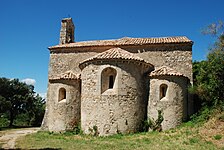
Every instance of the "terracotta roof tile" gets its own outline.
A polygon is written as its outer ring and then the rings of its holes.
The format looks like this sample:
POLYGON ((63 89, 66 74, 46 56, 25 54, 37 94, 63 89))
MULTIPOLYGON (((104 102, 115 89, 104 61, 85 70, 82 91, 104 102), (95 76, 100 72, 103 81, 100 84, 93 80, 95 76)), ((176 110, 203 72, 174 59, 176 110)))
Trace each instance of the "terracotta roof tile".
POLYGON ((149 38, 135 38, 125 37, 120 39, 110 40, 104 40, 86 41, 79 42, 64 44, 58 45, 50 47, 48 48, 50 49, 59 48, 63 48, 80 47, 86 47, 103 46, 114 46, 131 45, 138 45, 155 44, 163 44, 188 43, 194 43, 185 36, 180 36, 178 37, 167 37, 149 38))
POLYGON ((80 79, 80 74, 75 74, 71 71, 67 71, 55 77, 50 77, 49 80, 75 80, 80 79))
POLYGON ((151 77, 156 76, 166 76, 164 75, 173 76, 182 76, 184 75, 180 73, 171 68, 166 66, 163 66, 151 72, 150 75, 151 77))
POLYGON ((80 68, 83 68, 82 65, 88 62, 94 61, 97 60, 114 60, 118 59, 127 60, 132 60, 136 61, 153 66, 153 65, 147 62, 143 59, 139 57, 134 55, 134 54, 120 48, 112 48, 108 50, 98 54, 88 59, 87 59, 80 63, 80 68))

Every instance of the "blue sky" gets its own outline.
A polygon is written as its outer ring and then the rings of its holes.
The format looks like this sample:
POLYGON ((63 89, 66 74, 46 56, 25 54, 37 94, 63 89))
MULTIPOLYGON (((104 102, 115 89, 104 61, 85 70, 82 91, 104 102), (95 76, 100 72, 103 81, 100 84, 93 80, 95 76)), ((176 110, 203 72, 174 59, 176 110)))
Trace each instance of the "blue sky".
POLYGON ((114 39, 124 37, 146 37, 181 36, 186 36, 194 41, 193 52, 193 60, 202 60, 206 58, 207 50, 214 40, 210 37, 201 34, 201 30, 208 25, 219 20, 224 20, 223 8, 224 4, 224 0, 164 0, 0 0, 0 41, 1 45, 0 50, 1 54, 0 61, 0 77, 15 78, 35 83, 35 91, 42 94, 46 93, 47 89, 49 54, 47 47, 58 44, 59 40, 60 22, 62 18, 68 17, 72 17, 76 27, 75 34, 75 40, 78 41, 104 39, 114 39))

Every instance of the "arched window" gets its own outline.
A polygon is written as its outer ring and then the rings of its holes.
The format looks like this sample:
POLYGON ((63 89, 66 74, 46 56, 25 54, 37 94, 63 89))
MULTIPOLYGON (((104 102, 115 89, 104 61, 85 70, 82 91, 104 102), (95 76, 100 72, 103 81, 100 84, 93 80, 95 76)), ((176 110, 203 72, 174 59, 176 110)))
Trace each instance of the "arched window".
POLYGON ((166 98, 167 90, 168 86, 165 84, 161 84, 160 87, 160 99, 164 98, 165 96, 166 98))
POLYGON ((59 91, 59 96, 57 97, 59 97, 58 101, 60 101, 64 99, 66 99, 66 92, 65 88, 60 88, 59 91))
POLYGON ((109 67, 107 68, 106 68, 102 71, 101 76, 101 93, 102 93, 109 89, 113 89, 114 88, 114 84, 116 79, 117 71, 113 68, 109 67))

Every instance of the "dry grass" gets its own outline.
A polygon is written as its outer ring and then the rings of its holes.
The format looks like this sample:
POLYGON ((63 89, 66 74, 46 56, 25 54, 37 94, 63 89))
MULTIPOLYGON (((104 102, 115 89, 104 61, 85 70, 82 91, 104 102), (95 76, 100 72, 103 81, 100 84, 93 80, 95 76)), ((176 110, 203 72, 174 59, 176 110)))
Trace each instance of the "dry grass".
POLYGON ((197 150, 220 149, 211 142, 207 142, 204 138, 200 133, 198 128, 194 128, 185 124, 185 126, 177 129, 170 130, 165 132, 161 132, 141 133, 129 135, 116 135, 108 137, 96 137, 84 135, 61 134, 57 134, 46 132, 39 132, 35 134, 29 135, 18 140, 17 145, 18 148, 29 149, 33 148, 38 149, 45 148, 68 149, 83 149, 87 150, 102 149, 131 149, 142 150, 148 149, 161 150, 176 149, 187 150, 192 149, 197 150))
POLYGON ((179 127, 178 128, 162 132, 149 132, 141 133, 126 135, 116 135, 108 137, 99 137, 83 135, 74 135, 71 133, 59 134, 47 132, 39 132, 35 134, 28 135, 19 139, 16 145, 17 148, 28 149, 40 149, 49 148, 74 150, 77 149, 94 150, 107 149, 112 150, 116 149, 120 150, 129 149, 143 150, 147 149, 160 150, 207 150, 213 150, 220 149, 224 150, 224 112, 219 112, 212 116, 215 116, 205 123, 204 124, 198 123, 196 125, 191 122, 186 123, 179 127))
POLYGON ((224 112, 223 112, 219 114, 215 117, 214 117, 207 122, 201 127, 200 127, 199 131, 200 135, 205 139, 203 140, 209 141, 215 144, 216 145, 218 146, 216 147, 223 148, 224 150, 224 119, 223 121, 224 116, 224 112))

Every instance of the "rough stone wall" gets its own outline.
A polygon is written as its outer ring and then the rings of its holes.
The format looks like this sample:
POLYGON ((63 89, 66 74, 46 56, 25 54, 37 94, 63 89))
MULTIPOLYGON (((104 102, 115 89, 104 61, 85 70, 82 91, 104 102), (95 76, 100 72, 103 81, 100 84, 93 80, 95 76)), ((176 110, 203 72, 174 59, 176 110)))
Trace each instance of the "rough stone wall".
MULTIPOLYGON (((192 72, 192 45, 186 44, 167 44, 165 45, 161 44, 159 45, 152 45, 120 46, 120 49, 121 48, 130 52, 131 52, 147 61, 154 65, 156 69, 157 68, 163 66, 167 66, 172 68, 181 73, 190 79, 191 83, 193 83, 192 72)), ((109 49, 113 47, 106 46, 108 47, 98 47, 80 48, 62 49, 58 49, 57 52, 55 51, 51 53, 50 63, 49 68, 49 76, 54 76, 55 74, 62 73, 68 70, 72 70, 76 73, 81 73, 81 71, 78 66, 78 64, 82 61, 99 53, 109 49)))
POLYGON ((162 77, 154 78, 150 79, 150 91, 148 105, 148 115, 149 119, 153 119, 154 120, 158 119, 158 110, 161 110, 163 113, 163 117, 164 119, 162 123, 162 129, 165 130, 172 128, 175 128, 176 126, 181 124, 183 120, 187 119, 187 100, 188 96, 187 91, 187 79, 183 77, 173 76, 165 76, 167 77, 162 77), (168 87, 166 92, 166 96, 161 99, 160 98, 160 85, 161 85, 165 83, 168 87))
POLYGON ((108 62, 107 64, 103 63, 102 65, 92 64, 85 67, 82 71, 82 86, 81 109, 81 126, 85 134, 94 134, 94 126, 97 127, 97 131, 101 137, 101 135, 110 135, 120 133, 127 133, 134 132, 138 131, 145 116, 147 104, 146 103, 146 99, 143 95, 144 91, 142 83, 141 67, 126 63, 122 64, 113 62, 108 62), (106 90, 105 92, 101 94, 101 73, 103 69, 108 67, 114 68, 117 72, 114 88, 106 90))
POLYGON ((190 79, 191 83, 193 83, 192 72, 192 45, 186 44, 165 44, 167 45, 160 44, 162 45, 148 46, 135 46, 137 47, 132 46, 126 47, 126 51, 127 50, 134 53, 138 56, 149 62, 155 66, 155 68, 157 68, 163 66, 167 66, 181 73, 190 79))
POLYGON ((79 67, 78 66, 80 62, 88 58, 97 54, 96 52, 80 52, 78 53, 54 53, 50 54, 49 73, 48 71, 49 78, 54 77, 63 73, 69 70, 70 70, 77 74, 81 74, 81 71, 79 67))
POLYGON ((56 82, 52 82, 48 84, 47 103, 45 115, 44 120, 42 124, 42 128, 43 130, 54 131, 58 132, 61 131, 70 130, 74 128, 80 121, 81 116, 80 111, 81 103, 80 98, 81 100, 80 87, 80 81, 74 81, 76 80, 70 81, 65 81, 61 80, 56 82), (61 88, 65 88, 66 90, 66 99, 59 101, 59 89, 61 88))
POLYGON ((65 18, 67 19, 63 19, 61 23, 60 38, 59 44, 71 43, 74 42, 74 28, 75 28, 71 18, 65 18))

